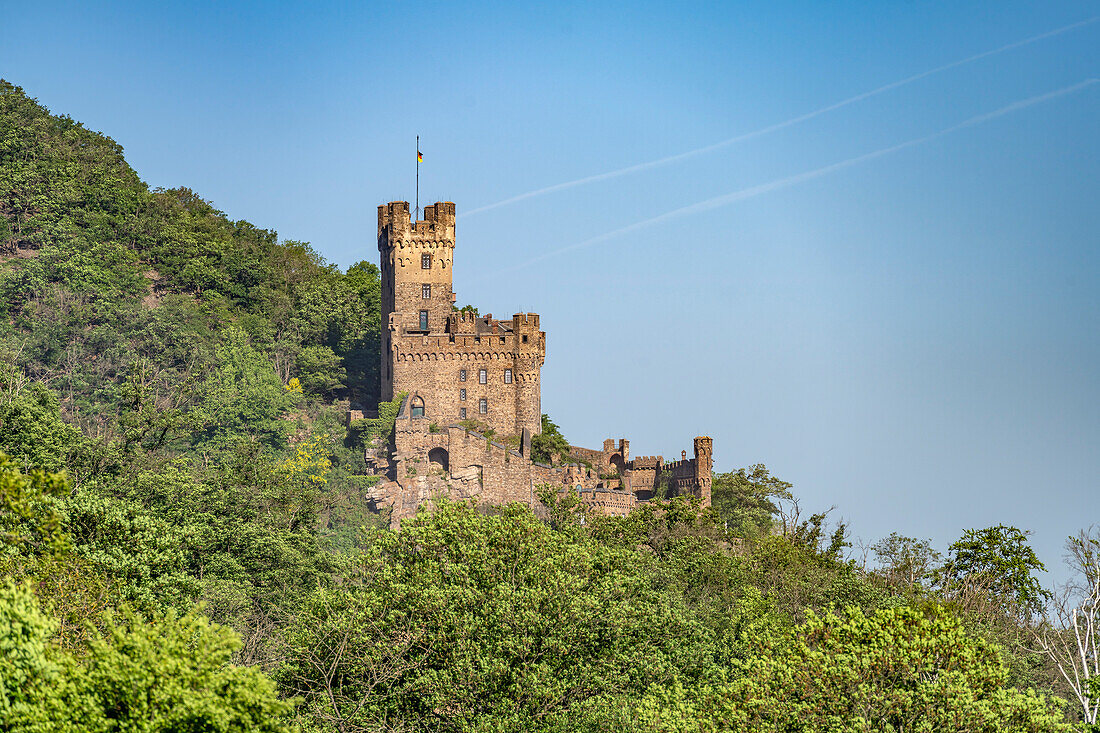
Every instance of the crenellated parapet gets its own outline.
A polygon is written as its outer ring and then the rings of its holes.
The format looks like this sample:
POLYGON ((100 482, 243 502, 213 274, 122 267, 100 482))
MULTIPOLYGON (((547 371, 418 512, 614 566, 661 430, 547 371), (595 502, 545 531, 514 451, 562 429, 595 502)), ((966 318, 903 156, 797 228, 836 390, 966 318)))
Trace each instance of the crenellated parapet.
POLYGON ((386 246, 398 246, 404 243, 419 242, 423 243, 444 242, 454 245, 455 204, 451 202, 440 202, 424 207, 424 220, 411 221, 408 201, 395 201, 378 207, 378 228, 377 233, 380 251, 386 246))

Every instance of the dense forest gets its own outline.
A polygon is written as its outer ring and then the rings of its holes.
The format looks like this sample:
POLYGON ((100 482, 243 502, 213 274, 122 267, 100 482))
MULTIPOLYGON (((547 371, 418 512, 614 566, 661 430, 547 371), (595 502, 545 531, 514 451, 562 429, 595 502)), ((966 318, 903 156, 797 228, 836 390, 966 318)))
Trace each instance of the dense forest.
POLYGON ((374 264, 362 262, 342 272, 307 245, 228 217, 189 189, 150 190, 124 160, 119 144, 67 117, 52 115, 18 87, 0 80, 0 731, 38 731, 1021 731, 1097 730, 1100 534, 1087 530, 1066 542, 1077 581, 1065 589, 1043 588, 1025 530, 1003 526, 971 529, 941 553, 925 541, 893 534, 866 548, 853 547, 845 527, 823 514, 801 516, 793 488, 760 465, 714 476, 712 508, 680 499, 647 503, 626 518, 591 515, 572 497, 543 489, 545 510, 446 503, 393 531, 363 498, 373 480, 364 458, 364 433, 344 427, 345 410, 378 406, 379 276, 374 264))

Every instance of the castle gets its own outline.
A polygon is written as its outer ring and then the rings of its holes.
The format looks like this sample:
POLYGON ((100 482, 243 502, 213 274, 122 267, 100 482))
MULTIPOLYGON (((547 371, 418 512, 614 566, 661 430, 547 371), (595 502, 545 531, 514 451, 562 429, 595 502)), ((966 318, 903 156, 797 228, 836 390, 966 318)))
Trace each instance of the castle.
POLYGON ((404 394, 387 454, 376 459, 376 471, 383 477, 369 495, 378 507, 390 507, 393 526, 441 496, 497 504, 520 501, 538 508, 537 487, 548 484, 562 491, 574 491, 587 506, 610 514, 625 515, 639 503, 655 498, 690 494, 709 506, 712 463, 712 439, 695 437, 693 458, 683 451, 679 461, 665 462, 662 456, 630 457, 628 440, 605 440, 601 451, 572 445, 568 464, 550 465, 531 459, 532 438, 541 432, 540 371, 546 355, 546 336, 535 313, 521 313, 506 321, 455 308, 452 273, 455 245, 455 203, 439 202, 425 207, 423 220, 411 221, 408 202, 400 201, 378 206, 377 242, 381 260, 382 400, 404 394))

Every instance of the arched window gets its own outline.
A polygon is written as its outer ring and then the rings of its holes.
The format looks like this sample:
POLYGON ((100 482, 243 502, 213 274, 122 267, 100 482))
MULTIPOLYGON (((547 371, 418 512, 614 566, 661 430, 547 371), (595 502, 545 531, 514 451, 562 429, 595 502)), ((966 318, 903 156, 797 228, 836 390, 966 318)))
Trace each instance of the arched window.
POLYGON ((418 396, 413 398, 411 405, 411 416, 414 418, 422 418, 425 414, 424 400, 418 396))

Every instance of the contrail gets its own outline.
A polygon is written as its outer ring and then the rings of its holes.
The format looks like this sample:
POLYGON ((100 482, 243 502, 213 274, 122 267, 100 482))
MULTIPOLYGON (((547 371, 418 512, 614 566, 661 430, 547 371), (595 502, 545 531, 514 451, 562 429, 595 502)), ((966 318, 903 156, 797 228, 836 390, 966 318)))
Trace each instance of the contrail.
POLYGON ((1093 17, 931 69, 899 80, 790 119, 709 145, 673 155, 638 164, 553 185, 524 193, 462 213, 459 218, 480 213, 523 200, 586 184, 618 177, 664 165, 717 150, 747 140, 762 136, 800 123, 841 108, 914 82, 923 78, 1068 32, 1100 20, 1100 16, 1093 17))
POLYGON ((1015 102, 988 113, 976 116, 936 132, 819 168, 754 186, 678 208, 568 246, 553 250, 535 258, 497 272, 506 272, 526 267, 546 259, 574 250, 591 246, 625 234, 676 218, 713 209, 810 180, 871 160, 928 142, 965 128, 972 127, 1043 102, 1080 91, 1098 83, 1100 79, 1092 78, 1070 86, 1015 102))

